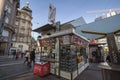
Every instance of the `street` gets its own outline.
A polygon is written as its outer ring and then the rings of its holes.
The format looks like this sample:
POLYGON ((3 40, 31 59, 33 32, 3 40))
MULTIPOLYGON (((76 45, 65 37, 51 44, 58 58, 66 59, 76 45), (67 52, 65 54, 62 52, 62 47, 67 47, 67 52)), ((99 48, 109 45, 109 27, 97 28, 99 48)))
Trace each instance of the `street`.
MULTIPOLYGON (((21 59, 20 57, 18 60, 13 60, 12 57, 7 57, 9 56, 3 57, 1 55, 0 60, 0 80, 67 80, 63 78, 60 78, 57 76, 51 74, 44 77, 40 77, 34 74, 33 71, 33 67, 31 68, 27 67, 27 65, 22 62, 24 62, 24 58, 21 59)), ((96 63, 91 63, 88 68, 79 75, 78 76, 78 77, 74 79, 76 80, 102 80, 101 71, 101 69, 97 67, 99 65, 96 63)), ((39 58, 38 53, 36 56, 37 56, 36 59, 38 62, 39 58)))
MULTIPOLYGON (((102 80, 101 71, 102 70, 97 67, 98 64, 92 64, 88 67, 90 68, 88 68, 84 71, 82 71, 84 72, 79 75, 78 76, 78 77, 74 79, 76 80, 102 80)), ((29 72, 31 73, 24 74, 17 76, 14 78, 11 79, 14 80, 68 80, 63 78, 59 78, 56 76, 51 74, 44 77, 40 77, 34 74, 32 73, 34 72, 29 72)))
MULTIPOLYGON (((31 72, 33 69, 33 65, 32 68, 29 68, 26 63, 24 63, 25 58, 23 57, 22 59, 21 57, 17 60, 13 59, 12 55, 8 56, 7 55, 3 56, 0 56, 0 80, 5 80, 11 78, 9 77, 13 77, 24 73, 31 72)), ((36 56, 36 60, 37 62, 37 58, 36 56)))

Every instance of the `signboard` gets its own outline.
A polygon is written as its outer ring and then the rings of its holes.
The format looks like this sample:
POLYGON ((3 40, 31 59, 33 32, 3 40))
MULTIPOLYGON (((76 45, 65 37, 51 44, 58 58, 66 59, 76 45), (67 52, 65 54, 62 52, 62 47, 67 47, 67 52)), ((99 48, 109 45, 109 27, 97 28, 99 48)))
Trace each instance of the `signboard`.
POLYGON ((55 39, 53 38, 47 38, 49 39, 45 39, 39 40, 40 46, 51 46, 55 44, 55 39))
POLYGON ((63 44, 70 44, 70 36, 69 35, 65 35, 64 37, 63 35, 63 44))
POLYGON ((55 21, 56 12, 56 8, 51 4, 50 3, 49 10, 48 21, 52 23, 56 22, 55 21))
POLYGON ((78 45, 84 46, 88 46, 87 45, 86 41, 78 36, 73 35, 71 39, 71 43, 78 45))

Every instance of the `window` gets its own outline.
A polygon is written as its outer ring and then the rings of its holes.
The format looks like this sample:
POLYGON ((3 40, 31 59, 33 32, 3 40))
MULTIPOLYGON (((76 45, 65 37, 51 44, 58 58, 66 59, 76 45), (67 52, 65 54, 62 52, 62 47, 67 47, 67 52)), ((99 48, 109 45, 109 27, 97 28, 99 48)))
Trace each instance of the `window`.
POLYGON ((9 0, 11 4, 12 2, 13 4, 13 0, 9 0))
POLYGON ((5 23, 9 23, 9 18, 7 17, 5 17, 5 23))
POLYGON ((23 15, 23 18, 26 19, 26 15, 23 15))
POLYGON ((5 7, 5 11, 6 9, 8 13, 11 13, 11 9, 7 4, 5 7))
POLYGON ((22 31, 19 33, 24 34, 24 30, 20 30, 22 31))
POLYGON ((17 29, 15 29, 15 33, 17 33, 17 29))
POLYGON ((8 11, 8 13, 11 13, 11 8, 9 6, 8 11))
POLYGON ((25 22, 22 22, 22 27, 25 27, 25 22))
POLYGON ((16 41, 16 39, 15 35, 12 35, 11 39, 12 37, 12 41, 16 41))
POLYGON ((8 10, 8 5, 6 5, 4 10, 8 10))
POLYGON ((24 38, 24 42, 27 42, 27 38, 25 36, 24 38))
POLYGON ((9 32, 5 30, 4 29, 2 35, 8 37, 9 36, 9 32))
POLYGON ((23 48, 23 45, 18 45, 19 48, 23 48))
POLYGON ((17 21, 16 20, 15 25, 18 25, 20 23, 17 21))
POLYGON ((20 37, 20 41, 23 42, 23 37, 20 37))

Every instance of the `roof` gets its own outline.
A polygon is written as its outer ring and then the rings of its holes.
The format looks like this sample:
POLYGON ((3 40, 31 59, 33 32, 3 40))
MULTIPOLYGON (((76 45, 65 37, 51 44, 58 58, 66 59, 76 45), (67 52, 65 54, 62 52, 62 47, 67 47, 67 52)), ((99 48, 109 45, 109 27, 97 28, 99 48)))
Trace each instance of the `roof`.
POLYGON ((40 32, 45 31, 56 28, 52 26, 54 25, 50 24, 47 24, 45 25, 33 30, 35 32, 42 33, 40 32))
POLYGON ((73 34, 79 37, 80 37, 88 42, 89 42, 88 39, 78 34, 72 29, 67 29, 69 30, 59 31, 61 32, 56 32, 48 36, 41 37, 41 39, 43 39, 55 37, 66 35, 71 34, 73 34))
MULTIPOLYGON (((78 24, 82 25, 87 23, 85 21, 82 16, 81 18, 80 16, 80 18, 72 20, 68 22, 62 24, 60 25, 64 27, 71 26, 74 28, 74 27, 80 25, 78 24), (79 21, 79 22, 78 23, 78 21, 79 21), (73 25, 74 25, 74 26, 73 27, 73 25)), ((47 24, 45 25, 33 30, 34 31, 40 33, 43 31, 46 31, 51 29, 55 29, 55 27, 51 24, 47 24)))
POLYGON ((69 22, 70 23, 76 27, 82 25, 86 24, 86 23, 83 17, 81 17, 76 19, 75 19, 69 22))
POLYGON ((120 21, 119 23, 120 19, 120 14, 117 14, 117 15, 110 17, 97 21, 87 24, 83 25, 80 25, 80 26, 76 28, 76 32, 81 35, 89 39, 94 39, 100 37, 102 36, 100 35, 98 35, 86 33, 82 33, 81 30, 91 31, 98 32, 107 33, 116 32, 114 31, 119 32, 120 32, 120 21))

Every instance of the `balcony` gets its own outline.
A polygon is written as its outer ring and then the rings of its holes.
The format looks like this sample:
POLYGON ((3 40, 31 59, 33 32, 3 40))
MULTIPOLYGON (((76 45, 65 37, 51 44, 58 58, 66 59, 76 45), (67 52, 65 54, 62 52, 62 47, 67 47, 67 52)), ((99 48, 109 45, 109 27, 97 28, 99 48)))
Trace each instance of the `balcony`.
POLYGON ((19 33, 20 38, 21 37, 24 37, 25 36, 24 33, 19 33))
POLYGON ((15 31, 14 26, 10 25, 5 23, 4 26, 5 28, 11 30, 14 34, 15 31))

